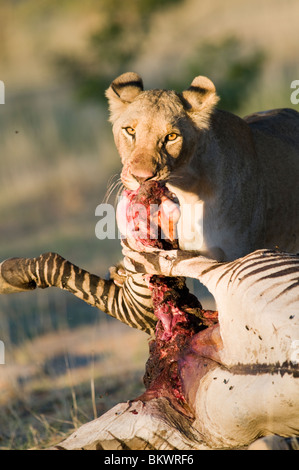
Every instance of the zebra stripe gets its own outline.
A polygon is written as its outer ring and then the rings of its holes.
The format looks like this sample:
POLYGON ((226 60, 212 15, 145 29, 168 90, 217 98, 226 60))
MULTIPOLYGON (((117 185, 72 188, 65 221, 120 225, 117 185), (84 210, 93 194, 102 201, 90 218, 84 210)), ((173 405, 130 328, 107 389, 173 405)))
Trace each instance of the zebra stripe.
MULTIPOLYGON (((226 288, 240 288, 242 283, 246 282, 246 289, 251 288, 253 285, 260 288, 260 282, 266 287, 259 291, 259 295, 263 295, 267 292, 269 296, 271 291, 278 287, 282 289, 278 296, 285 292, 289 291, 298 285, 299 263, 299 257, 296 255, 291 255, 282 253, 258 251, 257 253, 249 255, 238 262, 238 266, 232 269, 226 270, 224 274, 217 280, 217 286, 226 278, 226 288), (274 283, 273 280, 279 281, 274 283), (284 287, 287 282, 288 286, 284 287)), ((272 302, 276 297, 269 299, 272 302)), ((298 299, 298 291, 297 296, 298 299)))
POLYGON ((199 259, 195 273, 194 267, 197 263, 185 261, 183 273, 177 264, 176 270, 183 276, 189 271, 189 276, 196 277, 205 285, 214 296, 218 311, 223 347, 221 362, 229 367, 236 364, 273 364, 279 371, 278 365, 291 364, 294 370, 298 371, 298 363, 292 364, 293 346, 298 344, 299 336, 299 256, 268 250, 259 250, 231 263, 214 263, 208 260, 204 261, 199 259), (250 343, 250 355, 243 346, 250 343), (193 269, 192 274, 188 269, 188 262, 193 269))
POLYGON ((140 274, 126 275, 122 285, 115 283, 113 279, 105 280, 76 266, 55 253, 47 253, 35 258, 15 258, 7 260, 0 264, 0 293, 7 293, 18 292, 35 289, 36 287, 45 288, 51 286, 66 290, 70 292, 87 303, 96 307, 115 318, 132 327, 143 331, 150 335, 154 333, 157 320, 153 312, 151 295, 146 282, 140 274))
POLYGON ((298 344, 299 338, 299 256, 271 250, 258 250, 232 262, 220 263, 202 256, 194 256, 189 252, 171 250, 170 252, 140 253, 127 247, 122 251, 125 255, 125 267, 133 270, 134 266, 138 271, 142 265, 142 270, 150 274, 160 274, 166 276, 180 276, 199 279, 207 288, 214 297, 219 320, 223 349, 219 352, 221 364, 230 367, 237 364, 245 365, 258 364, 273 365, 273 370, 283 370, 277 365, 292 364, 292 373, 298 370, 298 364, 293 364, 294 348, 298 344))
MULTIPOLYGON (((30 259, 16 258, 5 261, 0 266, 0 292, 17 292, 42 287, 55 286, 69 291, 86 302, 100 309, 132 327, 137 328, 149 334, 153 334, 157 320, 153 312, 151 297, 147 284, 142 275, 131 272, 127 274, 122 285, 115 284, 113 279, 106 280, 79 268, 55 253, 47 253, 36 258, 30 259)), ((265 303, 272 308, 280 309, 293 307, 298 310, 299 262, 299 256, 267 250, 259 250, 233 262, 220 264, 201 257, 196 258, 184 259, 184 252, 178 252, 178 258, 173 260, 172 275, 199 278, 208 288, 215 297, 218 310, 230 302, 231 293, 242 302, 242 297, 247 296, 251 292, 252 303, 259 309, 259 304, 263 304, 260 308, 265 312, 265 303)), ((133 264, 145 271, 148 263, 153 269, 153 255, 146 264, 146 255, 137 254, 144 258, 145 262, 133 264)), ((157 273, 169 275, 169 272, 163 273, 158 257, 154 255, 155 265, 161 268, 154 267, 157 273)), ((235 307, 231 306, 232 312, 235 307)))
POLYGON ((121 305, 123 314, 126 319, 126 323, 130 324, 136 328, 139 328, 151 335, 154 331, 155 325, 157 320, 155 316, 152 312, 153 311, 152 307, 151 296, 146 284, 142 285, 138 281, 135 285, 134 277, 129 276, 125 285, 121 292, 122 297, 123 297, 121 305))

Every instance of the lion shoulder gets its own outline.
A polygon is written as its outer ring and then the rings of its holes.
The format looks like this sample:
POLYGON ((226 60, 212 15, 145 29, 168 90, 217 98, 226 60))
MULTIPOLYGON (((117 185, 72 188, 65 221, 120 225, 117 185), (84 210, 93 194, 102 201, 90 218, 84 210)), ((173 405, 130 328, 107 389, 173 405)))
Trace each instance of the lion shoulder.
POLYGON ((244 120, 253 131, 259 131, 269 135, 270 134, 276 137, 279 136, 283 140, 287 140, 299 143, 299 114, 296 110, 289 108, 281 108, 279 109, 275 109, 254 113, 244 117, 244 120))

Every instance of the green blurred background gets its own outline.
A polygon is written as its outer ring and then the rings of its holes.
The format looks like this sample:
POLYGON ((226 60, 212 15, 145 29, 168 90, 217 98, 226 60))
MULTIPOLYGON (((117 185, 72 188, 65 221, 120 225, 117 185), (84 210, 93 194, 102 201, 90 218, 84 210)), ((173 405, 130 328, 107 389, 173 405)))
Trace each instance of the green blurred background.
MULTIPOLYGON (((113 78, 126 71, 136 71, 143 77, 146 88, 170 87, 180 91, 187 88, 196 75, 206 75, 214 81, 221 98, 219 107, 243 116, 254 111, 279 107, 296 107, 290 103, 291 81, 299 79, 298 34, 299 4, 297 0, 140 0, 11 0, 0 0, 0 78, 5 84, 5 105, 0 105, 0 260, 14 256, 35 256, 48 251, 55 251, 85 269, 103 276, 109 267, 120 259, 121 253, 118 240, 100 241, 95 237, 95 209, 105 198, 109 184, 120 173, 120 163, 112 138, 104 92, 113 78)), ((49 390, 42 382, 45 366, 41 368, 35 352, 26 356, 24 349, 39 339, 89 326, 101 336, 101 332, 119 331, 119 343, 126 333, 101 313, 68 294, 54 290, 0 297, 0 340, 4 341, 6 350, 6 365, 0 367, 0 402, 8 412, 0 417, 0 448, 2 439, 4 448, 37 445, 52 433, 46 425, 32 424, 25 411, 26 407, 39 417, 44 416, 37 403, 32 404, 33 391, 25 384, 32 383, 32 377, 26 368, 34 363, 38 371, 35 389, 49 390), (15 373, 11 372, 19 365, 23 367, 15 373), (31 397, 23 398, 27 389, 31 397), (22 434, 24 419, 26 432, 22 434)), ((147 350, 146 338, 141 332, 133 331, 138 339, 136 369, 140 369, 147 350)), ((52 364, 51 378, 56 377, 65 358, 73 355, 71 346, 58 362, 52 364)), ((60 355, 62 351, 51 352, 50 344, 41 362, 60 355)), ((61 401, 70 399, 74 410, 74 390, 70 388, 61 401)), ((125 395, 114 399, 128 399, 126 387, 114 387, 125 395)), ((49 415, 61 414, 61 408, 57 411, 50 405, 49 415)), ((101 407, 97 401, 99 411, 104 411, 111 403, 105 402, 101 407)), ((81 420, 92 419, 88 410, 81 420)), ((67 429, 74 425, 74 419, 64 418, 71 423, 67 429)), ((113 193, 108 202, 114 203, 113 193)), ((73 369, 79 368, 75 360, 73 369)))

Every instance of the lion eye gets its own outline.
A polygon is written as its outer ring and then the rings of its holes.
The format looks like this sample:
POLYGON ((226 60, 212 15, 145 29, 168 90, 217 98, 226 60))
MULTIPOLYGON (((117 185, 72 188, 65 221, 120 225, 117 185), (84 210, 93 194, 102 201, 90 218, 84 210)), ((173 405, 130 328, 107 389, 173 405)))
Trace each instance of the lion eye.
POLYGON ((166 141, 173 141, 177 139, 178 135, 179 134, 173 133, 169 133, 171 134, 166 135, 166 141))
POLYGON ((136 132, 136 130, 134 128, 130 127, 126 127, 125 130, 127 133, 128 134, 131 136, 134 136, 136 132))

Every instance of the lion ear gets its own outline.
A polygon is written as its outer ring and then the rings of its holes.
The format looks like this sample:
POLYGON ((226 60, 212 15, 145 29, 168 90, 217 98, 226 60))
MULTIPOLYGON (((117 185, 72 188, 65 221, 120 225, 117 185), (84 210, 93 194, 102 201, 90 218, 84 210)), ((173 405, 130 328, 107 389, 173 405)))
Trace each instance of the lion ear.
POLYGON ((143 82, 140 76, 136 73, 132 72, 128 72, 121 75, 113 81, 109 87, 106 92, 106 96, 108 100, 110 111, 110 121, 114 122, 125 109, 129 103, 131 103, 143 90, 143 82))
POLYGON ((216 104, 218 103, 219 99, 218 95, 216 94, 216 90, 215 86, 211 80, 206 77, 202 76, 197 76, 192 82, 189 88, 185 91, 182 94, 184 98, 187 103, 188 111, 191 113, 200 113, 202 117, 206 116, 208 118, 216 104))

